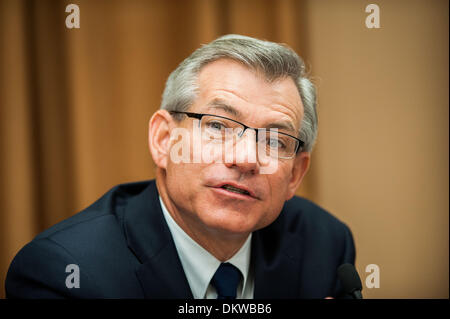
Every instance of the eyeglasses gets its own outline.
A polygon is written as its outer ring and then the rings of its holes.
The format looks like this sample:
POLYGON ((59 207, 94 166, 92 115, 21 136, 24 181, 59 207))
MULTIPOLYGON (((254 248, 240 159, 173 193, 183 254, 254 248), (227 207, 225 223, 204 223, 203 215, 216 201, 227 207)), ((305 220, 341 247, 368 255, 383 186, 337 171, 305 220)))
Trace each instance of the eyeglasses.
POLYGON ((253 129, 256 133, 256 141, 259 147, 266 150, 266 154, 272 157, 275 153, 277 158, 290 159, 294 157, 304 145, 304 142, 293 136, 282 132, 278 132, 278 129, 254 128, 248 126, 244 124, 229 118, 217 115, 175 111, 169 111, 170 114, 183 114, 191 118, 199 119, 199 126, 203 136, 208 136, 209 139, 218 142, 225 143, 225 142, 235 138, 241 138, 247 129, 253 129))

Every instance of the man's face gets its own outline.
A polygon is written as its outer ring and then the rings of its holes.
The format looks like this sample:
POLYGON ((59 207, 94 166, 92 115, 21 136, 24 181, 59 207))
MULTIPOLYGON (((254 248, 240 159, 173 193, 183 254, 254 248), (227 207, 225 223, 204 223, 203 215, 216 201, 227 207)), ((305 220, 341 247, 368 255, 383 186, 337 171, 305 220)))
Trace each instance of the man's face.
MULTIPOLYGON (((167 193, 179 216, 186 222, 208 230, 228 233, 243 234, 265 227, 277 219, 285 200, 292 197, 307 169, 309 161, 309 153, 300 153, 292 159, 277 159, 277 169, 272 174, 261 174, 261 163, 248 160, 240 161, 204 163, 175 163, 169 159, 165 166, 165 182, 167 193), (238 194, 222 187, 225 183, 249 191, 253 196, 238 194)), ((232 60, 222 59, 205 66, 200 72, 198 81, 199 89, 198 96, 188 112, 214 114, 234 119, 251 127, 260 128, 268 127, 275 123, 280 123, 287 127, 291 126, 293 130, 283 129, 278 130, 294 136, 298 136, 299 124, 303 116, 303 106, 297 88, 291 78, 280 79, 272 83, 267 82, 263 76, 232 60)), ((236 152, 244 155, 244 160, 248 155, 248 143, 256 153, 255 131, 247 130, 236 146, 236 152)), ((179 122, 174 120, 169 124, 170 128, 181 127, 192 129, 196 122, 192 118, 185 117, 179 122)))

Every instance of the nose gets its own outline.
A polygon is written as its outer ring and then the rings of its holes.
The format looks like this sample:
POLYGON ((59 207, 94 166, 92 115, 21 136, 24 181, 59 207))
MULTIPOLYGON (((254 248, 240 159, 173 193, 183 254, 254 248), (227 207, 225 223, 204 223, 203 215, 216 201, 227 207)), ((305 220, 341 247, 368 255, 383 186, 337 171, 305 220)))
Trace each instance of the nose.
POLYGON ((256 135, 256 131, 251 129, 247 129, 240 138, 236 136, 237 140, 233 141, 234 148, 233 146, 232 153, 230 149, 226 150, 225 166, 229 168, 237 168, 240 172, 244 173, 248 173, 255 174, 259 173, 260 167, 258 160, 257 150, 256 135))

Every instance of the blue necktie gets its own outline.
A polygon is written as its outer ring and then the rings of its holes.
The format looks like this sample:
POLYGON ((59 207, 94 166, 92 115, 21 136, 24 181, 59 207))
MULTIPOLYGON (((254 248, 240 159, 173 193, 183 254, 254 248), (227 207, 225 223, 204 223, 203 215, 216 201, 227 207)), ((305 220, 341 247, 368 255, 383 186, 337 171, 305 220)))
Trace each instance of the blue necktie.
POLYGON ((221 263, 221 264, 212 278, 211 283, 215 288, 218 295, 217 299, 236 299, 237 292, 237 288, 241 279, 241 275, 240 271, 236 267, 229 263, 221 263))

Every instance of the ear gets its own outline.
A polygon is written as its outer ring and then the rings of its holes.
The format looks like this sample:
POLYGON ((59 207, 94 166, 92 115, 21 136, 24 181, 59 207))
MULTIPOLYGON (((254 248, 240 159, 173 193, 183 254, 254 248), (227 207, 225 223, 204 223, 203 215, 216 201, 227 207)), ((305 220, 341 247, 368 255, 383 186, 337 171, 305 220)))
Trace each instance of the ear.
POLYGON ((149 150, 156 165, 160 168, 166 169, 169 151, 170 132, 170 125, 172 121, 171 115, 165 110, 159 110, 154 113, 149 122, 148 135, 149 150))
POLYGON ((293 163, 291 179, 288 185, 288 190, 286 200, 290 199, 294 196, 296 191, 300 185, 306 173, 309 168, 310 160, 310 152, 302 152, 296 156, 293 163))

